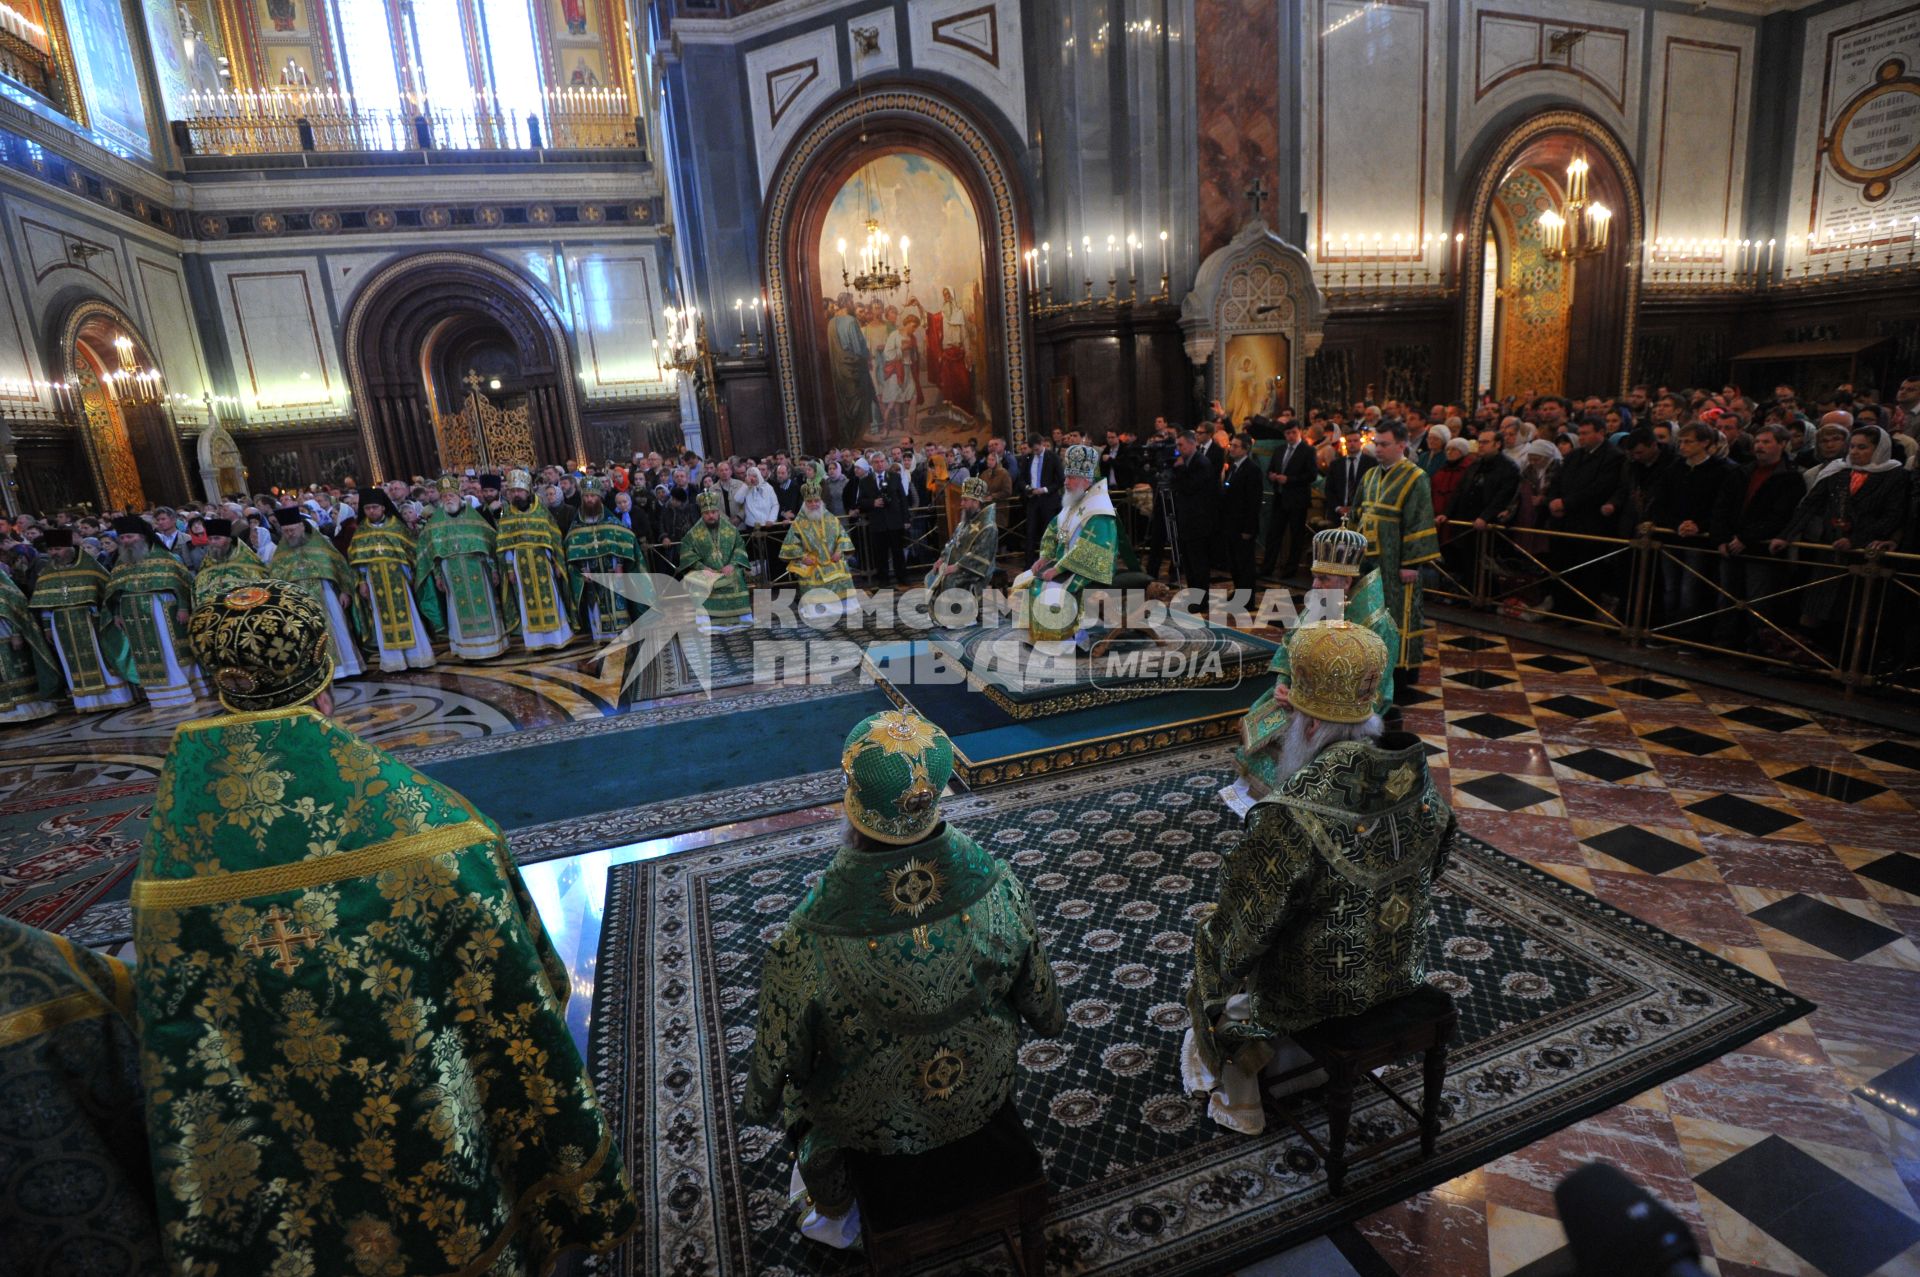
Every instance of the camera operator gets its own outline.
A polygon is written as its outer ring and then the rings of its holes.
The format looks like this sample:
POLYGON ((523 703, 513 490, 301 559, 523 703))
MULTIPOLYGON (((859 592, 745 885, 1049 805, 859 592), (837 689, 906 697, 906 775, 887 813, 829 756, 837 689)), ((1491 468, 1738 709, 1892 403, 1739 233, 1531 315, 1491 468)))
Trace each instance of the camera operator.
POLYGON ((1151 484, 1155 493, 1149 530, 1148 574, 1157 581, 1170 539, 1168 530, 1167 509, 1173 470, 1177 455, 1175 432, 1164 416, 1155 417, 1151 439, 1139 447, 1140 464, 1137 481, 1151 484))

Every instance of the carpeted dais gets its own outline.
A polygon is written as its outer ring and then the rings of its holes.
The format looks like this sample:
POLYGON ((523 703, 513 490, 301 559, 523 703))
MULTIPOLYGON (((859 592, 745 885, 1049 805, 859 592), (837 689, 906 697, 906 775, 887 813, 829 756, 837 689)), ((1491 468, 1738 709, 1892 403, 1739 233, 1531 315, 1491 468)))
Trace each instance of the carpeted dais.
MULTIPOLYGON (((1231 773, 1224 751, 1039 780, 947 802, 946 813, 1015 867, 1028 885, 1070 1008, 1067 1031, 1023 1046, 1017 1096, 1055 1190, 1046 1238, 1049 1273, 1174 1274, 1216 1272, 1274 1252, 1515 1149, 1711 1059, 1813 1009, 1803 1000, 1481 843, 1463 837, 1436 904, 1430 980, 1453 993, 1462 1013, 1446 1082, 1447 1119, 1433 1160, 1406 1145, 1353 1166, 1345 1197, 1330 1199, 1318 1157, 1280 1122, 1257 1138, 1222 1131, 1182 1091, 1178 1063, 1193 924, 1213 904, 1222 856, 1241 833, 1214 795, 1231 773)), ((589 1058, 649 1215, 634 1241, 599 1264, 619 1274, 778 1275, 859 1272, 864 1259, 801 1240, 784 1205, 790 1158, 780 1132, 740 1121, 762 952, 838 842, 838 824, 830 822, 613 870, 608 888, 589 1058)), ((1358 1097, 1351 1139, 1356 1148, 1408 1120, 1380 1095, 1358 1097)), ((1001 1272, 1010 1263, 995 1241, 938 1259, 931 1272, 1001 1272)), ((1323 1110, 1307 1101, 1299 1110, 1323 1131, 1323 1110)), ((1417 1060, 1399 1078, 1418 1093, 1417 1060)))

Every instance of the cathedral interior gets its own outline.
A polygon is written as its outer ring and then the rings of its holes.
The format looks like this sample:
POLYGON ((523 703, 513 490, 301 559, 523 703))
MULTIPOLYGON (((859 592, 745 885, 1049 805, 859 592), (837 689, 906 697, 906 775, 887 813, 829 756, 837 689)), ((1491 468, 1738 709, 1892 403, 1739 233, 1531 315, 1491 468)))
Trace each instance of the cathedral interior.
POLYGON ((1915 0, 0 0, 0 1272, 41 1275, 813 1274, 1920 1277, 1920 3, 1915 0))

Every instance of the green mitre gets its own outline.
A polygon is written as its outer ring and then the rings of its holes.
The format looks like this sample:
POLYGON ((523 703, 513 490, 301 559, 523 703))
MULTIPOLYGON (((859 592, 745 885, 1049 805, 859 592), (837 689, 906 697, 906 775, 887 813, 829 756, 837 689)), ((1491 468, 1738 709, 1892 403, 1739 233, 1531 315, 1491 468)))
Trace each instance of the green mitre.
POLYGON ((842 768, 847 782, 845 808, 849 821, 859 831, 882 842, 903 845, 924 839, 938 822, 938 799, 953 772, 953 747, 949 738, 929 721, 906 710, 886 710, 867 717, 850 732, 843 749, 842 768))

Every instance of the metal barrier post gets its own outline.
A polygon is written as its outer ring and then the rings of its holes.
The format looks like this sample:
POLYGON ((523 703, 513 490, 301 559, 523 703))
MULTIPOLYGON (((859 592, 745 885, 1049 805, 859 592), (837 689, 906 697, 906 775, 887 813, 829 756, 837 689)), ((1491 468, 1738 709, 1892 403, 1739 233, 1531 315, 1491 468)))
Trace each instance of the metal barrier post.
POLYGON ((1657 589, 1658 569, 1658 555, 1652 522, 1641 522, 1631 540, 1631 551, 1622 634, 1633 646, 1642 646, 1651 622, 1652 598, 1657 589))
POLYGON ((1476 609, 1484 609, 1490 606, 1489 590, 1491 577, 1493 556, 1491 548, 1495 538, 1494 529, 1491 525, 1482 529, 1471 529, 1474 540, 1472 568, 1471 603, 1476 609))
POLYGON ((1852 604, 1843 637, 1838 676, 1849 695, 1858 688, 1871 685, 1874 680, 1871 665, 1884 581, 1891 573, 1891 567, 1884 562, 1883 551, 1871 546, 1864 550, 1862 559, 1851 566, 1854 587, 1850 592, 1852 604))

